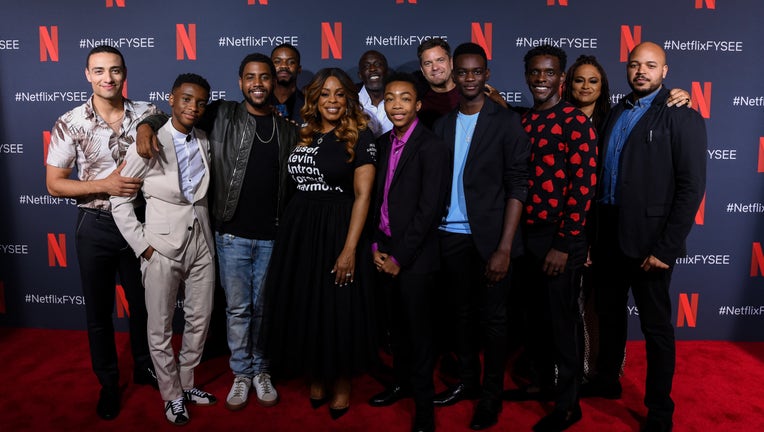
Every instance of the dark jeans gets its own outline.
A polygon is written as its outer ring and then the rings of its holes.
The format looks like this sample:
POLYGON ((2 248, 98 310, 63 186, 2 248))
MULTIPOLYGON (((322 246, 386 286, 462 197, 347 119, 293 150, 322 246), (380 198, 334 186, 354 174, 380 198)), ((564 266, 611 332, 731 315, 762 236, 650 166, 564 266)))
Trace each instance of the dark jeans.
POLYGON ((528 340, 528 347, 539 376, 539 385, 547 391, 556 387, 556 410, 571 410, 578 402, 578 394, 582 371, 582 323, 579 302, 581 271, 586 258, 587 248, 586 241, 582 239, 570 241, 568 255, 564 272, 555 276, 549 276, 542 271, 543 265, 557 232, 557 227, 551 225, 542 227, 523 227, 524 255, 516 259, 514 269, 518 286, 525 304, 519 306, 527 309, 528 329, 531 336, 528 340), (555 365, 557 369, 556 383, 555 387, 555 365))
POLYGON ((598 240, 592 249, 596 307, 599 318, 600 350, 598 361, 598 379, 607 382, 614 382, 618 380, 627 337, 627 309, 628 293, 630 288, 638 310, 641 328, 646 342, 647 368, 645 403, 649 416, 664 419, 672 419, 674 404, 670 396, 675 365, 675 339, 671 316, 672 309, 669 288, 674 263, 668 263, 671 267, 667 270, 645 272, 640 267, 645 257, 635 258, 624 255, 618 244, 618 208, 604 205, 598 214, 598 240))
POLYGON ((503 388, 504 369, 507 351, 506 304, 508 277, 493 285, 488 285, 485 275, 486 262, 480 255, 470 235, 458 234, 440 231, 440 240, 444 286, 454 326, 451 334, 455 337, 454 346, 460 364, 460 379, 467 387, 478 388, 480 384, 480 374, 481 368, 479 354, 481 339, 484 347, 484 370, 482 392, 482 398, 498 401, 503 388))
POLYGON ((147 315, 143 287, 138 259, 119 231, 109 212, 87 209, 80 209, 76 229, 76 247, 81 276, 82 289, 86 304, 87 325, 91 358, 93 369, 102 386, 117 386, 119 382, 119 374, 114 333, 113 316, 115 301, 115 275, 119 274, 119 280, 124 290, 129 307, 129 317, 130 339, 135 368, 151 367, 147 338, 147 315))

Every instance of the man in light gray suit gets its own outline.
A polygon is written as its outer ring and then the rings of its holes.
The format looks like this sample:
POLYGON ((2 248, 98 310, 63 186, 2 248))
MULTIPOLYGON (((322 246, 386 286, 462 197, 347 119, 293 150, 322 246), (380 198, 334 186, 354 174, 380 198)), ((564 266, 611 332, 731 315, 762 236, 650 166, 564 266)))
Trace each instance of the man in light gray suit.
POLYGON ((135 144, 128 148, 123 174, 144 180, 141 189, 146 201, 146 223, 139 222, 134 209, 135 196, 111 198, 113 216, 118 227, 136 255, 142 257, 141 269, 146 292, 149 348, 156 371, 166 417, 172 424, 183 425, 190 419, 185 403, 208 405, 216 403, 216 397, 194 387, 194 368, 199 364, 210 320, 215 282, 214 257, 214 240, 210 226, 207 197, 210 176, 209 157, 209 142, 205 133, 193 127, 206 109, 210 87, 204 78, 194 74, 182 74, 175 81, 169 101, 173 115, 157 133, 161 148, 156 157, 146 160, 137 154, 135 144), (177 365, 171 343, 173 318, 178 290, 181 283, 185 285, 184 315, 185 327, 177 365))

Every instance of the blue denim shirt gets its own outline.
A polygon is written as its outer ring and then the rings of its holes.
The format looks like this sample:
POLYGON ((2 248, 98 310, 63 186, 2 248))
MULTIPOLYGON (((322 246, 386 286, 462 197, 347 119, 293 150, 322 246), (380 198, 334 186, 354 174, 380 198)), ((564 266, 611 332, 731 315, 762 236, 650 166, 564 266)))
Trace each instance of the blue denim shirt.
POLYGON ((660 90, 660 87, 648 95, 639 99, 634 103, 627 99, 625 101, 626 108, 619 117, 612 129, 608 143, 607 149, 604 160, 601 183, 603 193, 600 202, 606 204, 619 204, 616 198, 618 195, 616 189, 619 172, 619 166, 622 150, 625 143, 634 127, 651 105, 656 96, 660 90))

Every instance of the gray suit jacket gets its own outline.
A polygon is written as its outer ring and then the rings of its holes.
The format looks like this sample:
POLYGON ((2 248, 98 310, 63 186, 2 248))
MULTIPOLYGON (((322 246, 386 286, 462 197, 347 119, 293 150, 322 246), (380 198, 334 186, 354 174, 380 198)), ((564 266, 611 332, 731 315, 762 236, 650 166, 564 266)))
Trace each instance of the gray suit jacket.
POLYGON ((158 138, 163 147, 155 157, 145 159, 138 155, 134 143, 129 147, 125 157, 126 165, 122 171, 122 176, 143 178, 142 190, 146 203, 146 218, 143 224, 137 219, 134 207, 135 195, 130 197, 111 197, 112 215, 121 232, 138 257, 150 246, 162 255, 174 260, 181 260, 191 237, 194 220, 198 219, 208 246, 213 256, 215 251, 214 240, 210 226, 207 195, 210 178, 209 151, 209 142, 204 132, 195 128, 194 132, 206 170, 191 203, 184 197, 180 184, 178 163, 172 136, 172 127, 169 120, 158 132, 158 138))

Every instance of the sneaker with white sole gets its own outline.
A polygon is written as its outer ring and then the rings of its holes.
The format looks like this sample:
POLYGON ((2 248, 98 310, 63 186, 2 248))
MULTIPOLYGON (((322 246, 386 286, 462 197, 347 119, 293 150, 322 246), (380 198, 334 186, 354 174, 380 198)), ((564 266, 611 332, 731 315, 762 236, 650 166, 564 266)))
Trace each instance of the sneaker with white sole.
POLYGON ((255 376, 252 382, 252 384, 255 388, 257 395, 258 403, 267 407, 274 406, 278 401, 278 394, 271 382, 270 375, 267 373, 260 373, 255 376))
POLYGON ((173 424, 179 426, 187 424, 190 420, 189 414, 185 405, 185 398, 183 397, 177 399, 165 402, 165 414, 168 421, 173 424))
POLYGON ((235 411, 243 409, 247 404, 249 391, 252 384, 252 378, 245 376, 236 376, 226 399, 225 406, 230 410, 235 411))
POLYGON ((187 390, 183 390, 184 395, 187 402, 197 405, 211 405, 217 403, 217 398, 213 395, 209 393, 194 387, 194 388, 187 390))

